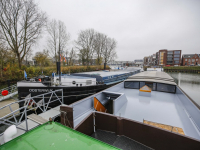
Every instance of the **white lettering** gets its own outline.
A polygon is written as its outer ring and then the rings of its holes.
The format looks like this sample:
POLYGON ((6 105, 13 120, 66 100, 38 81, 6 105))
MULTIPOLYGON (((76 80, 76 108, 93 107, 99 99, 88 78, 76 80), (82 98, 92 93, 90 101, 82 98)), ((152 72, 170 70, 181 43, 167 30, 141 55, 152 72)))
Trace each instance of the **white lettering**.
POLYGON ((47 93, 48 92, 52 92, 54 90, 52 89, 29 89, 29 92, 43 92, 47 93))

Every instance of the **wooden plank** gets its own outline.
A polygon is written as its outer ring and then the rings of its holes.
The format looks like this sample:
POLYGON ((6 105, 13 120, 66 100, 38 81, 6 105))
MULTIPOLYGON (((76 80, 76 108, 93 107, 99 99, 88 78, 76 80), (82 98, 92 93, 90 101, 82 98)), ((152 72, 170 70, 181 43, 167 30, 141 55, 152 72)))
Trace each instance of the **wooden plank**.
POLYGON ((32 115, 29 115, 26 117, 33 121, 40 124, 43 124, 49 121, 45 119, 44 118, 35 114, 30 114, 32 115))
MULTIPOLYGON (((0 110, 0 118, 3 117, 8 114, 11 113, 10 108, 8 107, 6 107, 0 110)), ((0 103, 0 107, 2 107, 16 101, 17 100, 12 99, 8 99, 8 100, 1 101, 0 103)), ((16 110, 19 109, 19 104, 17 103, 13 104, 12 103, 11 107, 14 112, 16 110)), ((16 112, 14 113, 17 114, 20 112, 18 111, 16 112)), ((12 117, 12 114, 11 115, 12 117)))
POLYGON ((143 123, 146 124, 159 128, 161 128, 165 130, 167 130, 171 132, 178 133, 184 135, 185 135, 183 129, 181 128, 168 125, 157 123, 145 120, 143 120, 143 123))

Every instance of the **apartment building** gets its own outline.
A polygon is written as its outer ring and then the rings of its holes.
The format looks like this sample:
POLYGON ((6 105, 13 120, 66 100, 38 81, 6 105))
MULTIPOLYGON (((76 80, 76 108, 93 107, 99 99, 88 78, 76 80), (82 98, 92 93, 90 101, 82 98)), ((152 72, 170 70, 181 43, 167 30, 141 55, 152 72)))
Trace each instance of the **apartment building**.
POLYGON ((200 63, 200 55, 198 54, 184 54, 182 57, 182 65, 185 66, 192 66, 199 65, 200 63))
POLYGON ((159 52, 158 52, 156 57, 158 60, 158 65, 163 66, 173 66, 177 65, 180 66, 182 62, 181 59, 181 50, 173 50, 161 49, 163 50, 159 50, 159 52))

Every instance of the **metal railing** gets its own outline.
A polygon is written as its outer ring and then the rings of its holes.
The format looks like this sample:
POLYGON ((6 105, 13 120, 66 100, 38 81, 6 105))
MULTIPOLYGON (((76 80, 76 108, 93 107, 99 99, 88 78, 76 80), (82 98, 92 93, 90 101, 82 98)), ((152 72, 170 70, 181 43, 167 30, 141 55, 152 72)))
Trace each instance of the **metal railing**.
MULTIPOLYGON (((57 101, 59 101, 61 105, 62 104, 64 103, 63 98, 63 91, 64 90, 60 89, 51 92, 35 96, 34 97, 28 96, 25 99, 14 102, 11 103, 0 108, 0 110, 7 108, 9 108, 10 111, 11 112, 0 118, 0 125, 2 124, 10 126, 11 125, 16 125, 17 128, 26 131, 28 131, 27 114, 27 112, 31 111, 35 111, 35 114, 37 109, 38 109, 43 112, 46 112, 49 107, 49 104, 54 102, 57 101), (20 107, 20 103, 25 104, 22 106, 15 110, 12 109, 11 105, 15 104, 19 104, 20 107), (24 121, 26 122, 26 129, 24 129, 17 126, 23 122, 24 121), (58 96, 57 93, 58 93, 61 92, 62 94, 62 96, 58 96), (48 95, 50 95, 50 97, 46 98, 45 96, 48 95), (40 99, 42 100, 36 101, 36 99, 40 99), (17 118, 17 116, 21 116, 17 118), (23 119, 24 116, 24 120, 23 119)), ((4 134, 2 133, 1 133, 0 136, 4 134)))
POLYGON ((17 94, 18 93, 17 84, 13 84, 15 85, 12 85, 2 89, 0 89, 0 101, 4 100, 17 94), (2 91, 3 91, 6 90, 8 91, 8 95, 4 96, 2 95, 2 91))
POLYGON ((12 85, 2 89, 0 89, 0 96, 4 96, 2 94, 2 91, 6 90, 10 93, 9 94, 13 93, 17 91, 17 84, 13 84, 15 85, 12 85))

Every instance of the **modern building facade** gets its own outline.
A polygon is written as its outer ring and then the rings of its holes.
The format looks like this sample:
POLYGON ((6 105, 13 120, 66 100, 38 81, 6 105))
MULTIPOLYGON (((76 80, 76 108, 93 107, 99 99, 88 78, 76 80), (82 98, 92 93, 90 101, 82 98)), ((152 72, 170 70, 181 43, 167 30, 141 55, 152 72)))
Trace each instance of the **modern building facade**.
POLYGON ((156 55, 159 55, 155 58, 157 58, 159 63, 158 64, 158 65, 163 66, 174 66, 176 65, 180 66, 182 62, 181 59, 181 50, 172 50, 162 49, 164 50, 159 50, 158 54, 156 55))
POLYGON ((182 65, 185 66, 192 66, 199 65, 200 63, 200 55, 198 54, 184 54, 182 57, 182 65))

